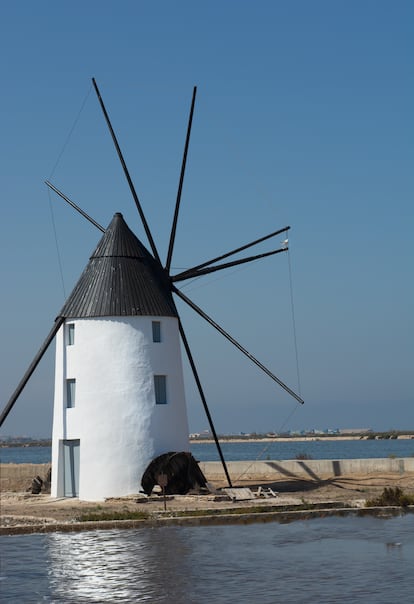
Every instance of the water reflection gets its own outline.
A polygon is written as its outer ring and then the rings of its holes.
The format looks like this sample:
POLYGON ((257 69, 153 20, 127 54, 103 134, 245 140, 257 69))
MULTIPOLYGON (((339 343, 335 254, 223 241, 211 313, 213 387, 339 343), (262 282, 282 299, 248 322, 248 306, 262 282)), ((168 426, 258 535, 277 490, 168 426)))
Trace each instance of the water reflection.
POLYGON ((372 603, 411 602, 414 591, 414 513, 386 520, 370 517, 327 518, 281 525, 277 523, 225 526, 101 531, 65 534, 31 535, 0 538, 3 556, 2 574, 0 586, 2 602, 21 604, 50 603, 144 602, 178 604, 226 604, 230 603, 293 604, 372 603))
POLYGON ((403 519, 381 520, 374 518, 334 518, 281 525, 275 523, 264 525, 188 528, 174 528, 53 535, 49 539, 49 588, 55 602, 166 602, 174 604, 235 601, 240 602, 259 601, 263 604, 279 602, 313 602, 323 603, 360 601, 361 594, 369 594, 374 602, 393 602, 397 580, 399 599, 410 596, 414 588, 410 570, 414 562, 414 516, 403 519))
POLYGON ((55 601, 70 602, 123 602, 186 602, 186 586, 191 579, 190 550, 179 530, 169 528, 165 530, 155 529, 128 531, 102 531, 72 534, 55 534, 50 536, 49 545, 49 585, 55 601))

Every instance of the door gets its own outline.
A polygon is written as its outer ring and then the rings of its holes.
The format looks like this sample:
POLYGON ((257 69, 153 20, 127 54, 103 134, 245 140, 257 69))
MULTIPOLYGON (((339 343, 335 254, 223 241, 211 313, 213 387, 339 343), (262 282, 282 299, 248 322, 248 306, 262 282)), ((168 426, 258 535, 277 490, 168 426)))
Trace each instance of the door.
POLYGON ((64 458, 64 497, 77 497, 79 494, 79 463, 80 441, 79 439, 75 440, 63 440, 64 458))

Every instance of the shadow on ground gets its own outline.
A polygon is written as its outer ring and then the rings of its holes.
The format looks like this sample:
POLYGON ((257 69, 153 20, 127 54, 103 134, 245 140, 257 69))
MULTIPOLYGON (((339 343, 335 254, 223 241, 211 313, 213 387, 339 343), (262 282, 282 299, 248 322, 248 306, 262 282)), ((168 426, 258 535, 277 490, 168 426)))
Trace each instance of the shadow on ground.
POLYGON ((304 460, 296 462, 301 466, 301 473, 297 474, 291 471, 274 461, 266 462, 269 466, 280 474, 286 478, 272 481, 243 481, 243 475, 234 480, 234 485, 243 483, 243 486, 248 486, 254 489, 260 486, 270 487, 273 491, 290 493, 311 491, 330 487, 335 489, 359 492, 365 491, 370 482, 376 482, 379 477, 369 477, 359 478, 342 475, 339 462, 332 461, 332 470, 333 476, 323 479, 314 472, 304 460))

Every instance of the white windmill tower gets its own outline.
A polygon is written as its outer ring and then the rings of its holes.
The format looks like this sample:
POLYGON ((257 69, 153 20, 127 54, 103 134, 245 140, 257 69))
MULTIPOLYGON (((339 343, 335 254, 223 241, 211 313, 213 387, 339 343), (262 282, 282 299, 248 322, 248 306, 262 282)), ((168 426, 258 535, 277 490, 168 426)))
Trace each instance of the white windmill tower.
POLYGON ((188 450, 188 426, 184 390, 178 318, 168 282, 160 266, 129 229, 121 214, 117 213, 104 234, 81 277, 60 313, 65 319, 56 336, 55 393, 52 450, 52 495, 57 497, 77 495, 84 500, 96 500, 137 492, 143 473, 152 459, 165 452, 188 450))
POLYGON ((188 450, 188 429, 180 346, 180 337, 187 355, 229 485, 231 481, 184 330, 171 294, 176 295, 230 341, 255 364, 299 402, 304 401, 261 363, 200 308, 179 290, 175 283, 287 251, 286 241, 279 249, 224 263, 220 261, 287 231, 291 227, 286 227, 175 275, 170 272, 196 93, 194 88, 173 222, 166 263, 162 264, 95 80, 94 86, 151 248, 150 253, 127 226, 121 214, 116 213, 108 228, 104 229, 50 183, 50 187, 104 233, 80 279, 64 305, 51 331, 0 416, 0 427, 6 418, 46 350, 56 336, 55 392, 52 449, 52 496, 78 496, 82 499, 99 501, 107 497, 122 496, 138 492, 144 470, 152 459, 166 452, 188 450))

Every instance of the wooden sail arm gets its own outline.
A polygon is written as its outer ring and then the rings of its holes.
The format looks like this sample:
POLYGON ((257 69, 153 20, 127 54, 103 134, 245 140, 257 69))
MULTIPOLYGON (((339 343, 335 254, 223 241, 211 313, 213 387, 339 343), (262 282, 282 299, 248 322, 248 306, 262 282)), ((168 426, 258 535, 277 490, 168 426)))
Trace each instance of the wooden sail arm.
POLYGON ((289 230, 290 226, 285 227, 253 241, 219 256, 188 269, 174 276, 174 280, 182 280, 187 273, 192 273, 197 270, 201 269, 215 263, 239 252, 243 251, 260 243, 276 236, 289 230))
POLYGON ((179 290, 173 285, 171 290, 177 295, 219 332, 242 352, 246 356, 273 380, 277 383, 287 392, 300 403, 303 404, 304 400, 284 383, 250 353, 238 342, 219 325, 200 308, 179 290))
POLYGON ((193 93, 190 111, 183 157, 181 169, 178 189, 173 220, 165 268, 168 274, 170 270, 171 262, 175 239, 180 204, 183 184, 186 164, 189 144, 192 124, 197 87, 196 85, 193 89, 193 93))
POLYGON ((118 142, 107 112, 94 77, 91 79, 99 102, 106 122, 119 158, 132 195, 134 200, 152 251, 155 258, 161 263, 159 255, 147 221, 131 178, 118 142))
POLYGON ((238 260, 223 264, 196 270, 192 271, 188 271, 184 274, 173 276, 171 279, 172 282, 176 282, 197 277, 217 271, 243 264, 267 257, 279 253, 288 251, 287 247, 279 248, 279 249, 238 260))
POLYGON ((193 374, 208 421, 217 449, 229 487, 232 488, 232 483, 224 457, 213 422, 202 387, 194 361, 182 324, 179 319, 179 329, 181 337, 193 374))
POLYGON ((27 383, 55 336, 61 326, 65 320, 64 316, 57 317, 53 326, 47 337, 33 360, 17 387, 0 415, 0 427, 1 427, 27 383))
POLYGON ((77 211, 90 222, 102 232, 105 233, 106 229, 103 227, 96 221, 91 217, 76 204, 65 195, 51 183, 47 179, 44 183, 72 207, 77 211))

